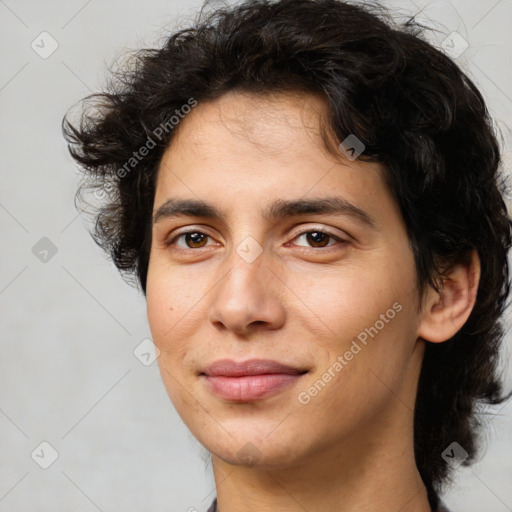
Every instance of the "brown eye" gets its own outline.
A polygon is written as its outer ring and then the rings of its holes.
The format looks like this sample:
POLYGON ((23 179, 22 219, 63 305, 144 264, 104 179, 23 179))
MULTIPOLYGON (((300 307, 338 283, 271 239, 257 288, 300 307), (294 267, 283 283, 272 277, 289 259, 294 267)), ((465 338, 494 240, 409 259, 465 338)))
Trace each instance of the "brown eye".
POLYGON ((210 237, 210 236, 205 233, 198 231, 190 231, 179 234, 166 244, 168 246, 175 245, 181 250, 192 249, 196 249, 206 247, 206 243, 210 237), (176 242, 180 240, 184 240, 184 245, 181 245, 176 242))
POLYGON ((200 247, 204 246, 204 242, 207 240, 207 236, 203 233, 197 232, 190 232, 184 234, 185 238, 185 242, 189 247, 194 248, 200 247))
POLYGON ((311 231, 313 232, 308 232, 306 235, 306 239, 312 246, 317 247, 323 247, 327 245, 328 243, 328 239, 331 237, 325 233, 318 231, 311 231))
MULTIPOLYGON (((320 248, 327 247, 333 245, 337 242, 341 242, 342 244, 347 243, 336 235, 320 230, 315 229, 303 232, 296 236, 294 240, 300 240, 302 237, 310 247, 315 248, 320 248), (334 243, 329 243, 331 241, 334 243)), ((305 246, 301 244, 297 244, 295 245, 305 246)))

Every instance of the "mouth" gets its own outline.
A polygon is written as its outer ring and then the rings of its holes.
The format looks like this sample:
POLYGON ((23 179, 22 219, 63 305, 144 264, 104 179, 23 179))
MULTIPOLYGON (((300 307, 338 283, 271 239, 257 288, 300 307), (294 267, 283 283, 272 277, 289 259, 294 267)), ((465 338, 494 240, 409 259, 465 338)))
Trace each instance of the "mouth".
POLYGON ((254 359, 243 362, 238 362, 226 359, 222 359, 214 362, 202 371, 200 375, 205 381, 210 391, 220 398, 230 401, 239 402, 247 402, 262 399, 292 386, 297 383, 308 370, 295 367, 271 360, 254 359))

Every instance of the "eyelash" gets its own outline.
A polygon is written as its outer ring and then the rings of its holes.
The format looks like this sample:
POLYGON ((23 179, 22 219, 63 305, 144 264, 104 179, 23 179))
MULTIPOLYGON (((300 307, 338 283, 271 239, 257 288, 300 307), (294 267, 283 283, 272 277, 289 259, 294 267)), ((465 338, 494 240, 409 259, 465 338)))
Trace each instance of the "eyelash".
MULTIPOLYGON (((328 231, 322 229, 316 228, 303 231, 296 234, 292 240, 294 240, 300 237, 309 233, 321 233, 335 240, 343 245, 347 245, 349 242, 328 231)), ((194 229, 187 231, 178 234, 170 240, 165 242, 165 246, 169 247, 175 243, 178 239, 188 234, 193 233, 198 233, 206 236, 212 238, 210 235, 199 230, 194 229)), ((307 251, 308 249, 315 252, 321 251, 323 252, 327 251, 329 247, 337 244, 333 244, 325 247, 321 247, 317 248, 313 247, 298 246, 302 249, 307 251)), ((175 246, 174 250, 181 252, 196 251, 204 248, 208 246, 197 248, 187 248, 185 249, 175 246)))

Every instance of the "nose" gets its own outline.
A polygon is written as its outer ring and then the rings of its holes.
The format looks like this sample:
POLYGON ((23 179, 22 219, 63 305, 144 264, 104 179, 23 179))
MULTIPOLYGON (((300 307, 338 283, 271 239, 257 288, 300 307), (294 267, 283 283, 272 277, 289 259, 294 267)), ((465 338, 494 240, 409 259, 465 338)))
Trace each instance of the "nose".
POLYGON ((215 288, 209 312, 209 320, 216 329, 228 331, 243 335, 248 335, 254 331, 279 329, 285 321, 285 308, 282 302, 285 285, 278 275, 277 268, 272 268, 271 260, 264 251, 252 262, 243 258, 234 250, 229 262, 228 269, 215 288))

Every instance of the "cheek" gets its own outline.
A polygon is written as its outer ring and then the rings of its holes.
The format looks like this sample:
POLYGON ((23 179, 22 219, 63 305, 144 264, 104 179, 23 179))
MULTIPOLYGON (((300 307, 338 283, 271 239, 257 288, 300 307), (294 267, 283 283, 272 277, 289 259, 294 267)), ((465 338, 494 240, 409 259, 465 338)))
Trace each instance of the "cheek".
POLYGON ((189 317, 193 317, 195 308, 199 306, 198 302, 201 296, 201 283, 197 280, 190 280, 190 275, 182 275, 178 270, 169 268, 169 264, 162 260, 154 257, 154 262, 149 265, 146 290, 146 305, 148 322, 156 344, 170 337, 174 331, 187 324, 189 317))
POLYGON ((154 252, 151 251, 148 269, 146 284, 146 308, 149 325, 153 336, 156 334, 161 326, 159 325, 163 318, 165 318, 164 311, 166 307, 167 298, 164 293, 165 287, 162 287, 162 278, 163 278, 161 266, 155 260, 154 252))
POLYGON ((169 358, 176 359, 184 350, 182 340, 186 339, 183 335, 183 329, 189 321, 190 314, 184 316, 181 306, 177 305, 180 301, 180 297, 171 291, 167 287, 153 286, 147 286, 147 317, 154 344, 160 350, 159 365, 165 360, 167 364, 172 362, 169 358))
POLYGON ((172 305, 173 301, 166 288, 158 285, 157 282, 148 278, 146 292, 146 304, 148 321, 154 343, 161 349, 161 340, 165 337, 167 332, 172 328, 174 313, 172 305))
POLYGON ((183 272, 176 269, 169 269, 167 265, 155 265, 148 269, 148 275, 146 292, 147 316, 153 342, 160 352, 157 361, 166 387, 174 402, 180 391, 180 384, 173 379, 172 375, 185 377, 194 371, 194 347, 191 341, 201 342, 197 335, 197 331, 205 322, 204 303, 200 301, 208 288, 206 284, 193 279, 189 272, 183 272))
POLYGON ((153 341, 159 352, 157 362, 160 372, 161 378, 170 399, 177 411, 187 410, 195 407, 193 403, 188 403, 187 393, 183 393, 183 386, 179 382, 183 380, 180 373, 181 363, 186 353, 186 347, 183 341, 186 337, 182 336, 179 331, 182 324, 178 320, 184 316, 179 307, 179 296, 176 292, 176 287, 172 288, 166 284, 169 280, 160 278, 149 271, 146 290, 147 312, 147 317, 153 341))
POLYGON ((402 260, 402 273, 398 274, 390 257, 387 264, 383 254, 378 256, 372 265, 348 265, 313 274, 289 284, 306 306, 301 301, 302 314, 298 311, 292 314, 301 319, 303 328, 311 333, 315 333, 314 340, 325 356, 317 357, 317 367, 311 383, 324 376, 332 392, 323 395, 325 399, 343 403, 350 402, 353 396, 365 399, 358 403, 364 408, 363 401, 373 402, 389 392, 386 386, 395 387, 403 376, 415 342, 414 283, 414 266, 406 254, 402 260), (341 370, 339 365, 332 367, 337 360, 342 366, 341 370), (369 394, 361 392, 365 388, 369 394))
MULTIPOLYGON (((293 292, 290 296, 294 300, 289 304, 294 304, 294 311, 289 311, 290 317, 295 321, 299 321, 307 331, 317 333, 317 339, 329 344, 331 348, 341 349, 361 332, 379 320, 381 314, 385 314, 399 298, 402 294, 400 289, 389 276, 385 268, 380 269, 377 265, 371 265, 372 272, 368 272, 367 266, 347 265, 300 274, 300 276, 287 281, 288 288, 293 292)), ((393 309, 390 314, 395 314, 393 309)))

